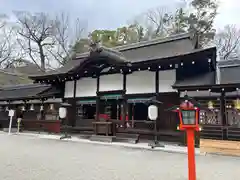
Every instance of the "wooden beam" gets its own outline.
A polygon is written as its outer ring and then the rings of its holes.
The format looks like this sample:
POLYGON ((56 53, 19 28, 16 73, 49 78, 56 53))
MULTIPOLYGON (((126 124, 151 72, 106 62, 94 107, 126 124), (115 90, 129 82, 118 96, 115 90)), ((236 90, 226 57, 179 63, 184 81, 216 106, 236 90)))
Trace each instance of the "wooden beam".
POLYGON ((98 73, 97 78, 97 83, 96 96, 97 96, 96 103, 96 118, 95 116, 96 121, 99 121, 100 107, 100 98, 99 93, 100 81, 100 77, 98 73))
MULTIPOLYGON (((225 99, 225 92, 221 92, 220 101, 220 111, 222 123, 222 126, 228 126, 226 116, 226 109, 225 104, 226 106, 225 99)), ((223 131, 223 139, 227 139, 227 129, 224 128, 223 131)))
POLYGON ((123 88, 124 92, 123 101, 123 109, 122 109, 123 111, 122 116, 123 126, 125 129, 126 125, 126 121, 127 107, 128 106, 126 97, 125 93, 126 95, 126 82, 127 76, 124 72, 123 77, 123 88))
POLYGON ((77 80, 74 80, 74 90, 73 94, 74 92, 73 97, 73 102, 72 107, 74 115, 72 117, 71 125, 74 126, 76 125, 76 94, 77 80))
POLYGON ((156 70, 155 75, 155 86, 156 94, 160 93, 159 92, 159 72, 160 71, 156 70))

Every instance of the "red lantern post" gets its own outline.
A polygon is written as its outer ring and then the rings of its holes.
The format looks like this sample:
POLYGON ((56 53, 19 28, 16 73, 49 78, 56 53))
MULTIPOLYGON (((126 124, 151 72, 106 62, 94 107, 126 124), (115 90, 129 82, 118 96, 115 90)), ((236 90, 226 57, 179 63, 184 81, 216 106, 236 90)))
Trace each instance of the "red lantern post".
POLYGON ((187 100, 185 100, 180 106, 177 110, 178 114, 179 114, 180 122, 179 130, 185 130, 187 134, 187 138, 188 154, 188 172, 189 180, 196 180, 196 174, 195 155, 195 131, 199 131, 200 130, 199 123, 199 108, 194 106, 194 104, 187 100))

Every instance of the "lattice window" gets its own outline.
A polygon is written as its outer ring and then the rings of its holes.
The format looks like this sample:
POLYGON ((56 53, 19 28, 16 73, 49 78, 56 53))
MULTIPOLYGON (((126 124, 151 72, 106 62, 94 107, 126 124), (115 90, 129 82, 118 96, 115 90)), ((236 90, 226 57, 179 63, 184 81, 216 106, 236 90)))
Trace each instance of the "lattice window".
POLYGON ((211 100, 199 100, 199 102, 201 105, 206 110, 201 110, 200 113, 200 118, 199 116, 200 124, 219 125, 223 122, 221 122, 220 103, 220 100, 218 99, 215 99, 211 100), (213 109, 208 109, 208 102, 211 101, 212 101, 213 105, 213 109))
POLYGON ((84 116, 83 107, 82 106, 78 106, 77 108, 76 106, 76 116, 82 118, 84 116))
POLYGON ((231 126, 240 128, 240 111, 236 109, 235 110, 234 104, 234 100, 236 100, 232 98, 228 98, 227 100, 226 98, 226 115, 227 123, 230 127, 231 126))
POLYGON ((111 116, 111 106, 109 105, 105 107, 105 114, 107 114, 110 118, 111 116))

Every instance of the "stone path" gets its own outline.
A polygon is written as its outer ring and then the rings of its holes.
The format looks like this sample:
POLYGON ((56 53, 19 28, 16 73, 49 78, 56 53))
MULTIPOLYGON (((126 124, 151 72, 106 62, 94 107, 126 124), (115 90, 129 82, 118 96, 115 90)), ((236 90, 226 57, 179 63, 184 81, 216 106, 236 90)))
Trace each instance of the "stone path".
MULTIPOLYGON (((116 146, 108 146, 97 144, 64 141, 44 139, 40 139, 35 137, 25 136, 17 136, 0 134, 0 140, 1 144, 0 153, 0 178, 4 180, 136 180, 187 180, 187 158, 186 154, 172 153, 157 151, 152 151, 141 149, 133 149, 116 146)), ((223 156, 206 155, 208 156, 197 156, 197 170, 198 180, 239 180, 240 176, 240 158, 223 156)))

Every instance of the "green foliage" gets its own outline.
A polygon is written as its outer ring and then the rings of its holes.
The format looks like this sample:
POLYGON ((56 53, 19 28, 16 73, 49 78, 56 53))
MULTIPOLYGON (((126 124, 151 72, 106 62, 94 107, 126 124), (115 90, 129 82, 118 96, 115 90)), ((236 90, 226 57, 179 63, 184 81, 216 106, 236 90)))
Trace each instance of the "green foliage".
MULTIPOLYGON (((127 26, 120 27, 115 30, 94 30, 89 36, 92 41, 101 43, 102 45, 110 48, 126 44, 129 44, 138 42, 152 38, 160 37, 164 37, 173 34, 177 34, 186 32, 190 32, 197 33, 199 37, 199 41, 200 47, 207 43, 214 38, 215 32, 213 26, 214 20, 217 14, 217 10, 218 6, 216 0, 192 0, 188 8, 178 8, 175 13, 163 13, 158 9, 156 9, 156 12, 152 11, 148 14, 150 25, 145 26, 137 22, 135 22, 127 26)), ((82 39, 76 43, 72 49, 74 53, 79 53, 88 51, 88 39, 82 39)))
POLYGON ((89 45, 89 40, 90 38, 93 42, 97 42, 102 44, 103 46, 111 48, 114 47, 126 44, 128 44, 141 41, 144 39, 144 28, 138 24, 133 24, 131 25, 118 28, 115 30, 95 30, 89 35, 89 39, 81 39, 77 42, 74 45, 71 49, 73 56, 72 54, 73 58, 76 54, 81 53, 88 51, 89 45))
POLYGON ((188 25, 187 20, 188 18, 186 13, 183 8, 179 8, 176 12, 173 18, 172 26, 171 30, 171 34, 176 34, 183 33, 188 31, 188 25))
POLYGON ((78 53, 82 53, 88 51, 89 46, 88 45, 89 42, 87 41, 89 41, 86 37, 85 39, 81 39, 74 44, 71 48, 72 53, 73 51, 73 57, 74 55, 74 54, 78 53))
POLYGON ((194 11, 190 13, 187 21, 189 25, 189 31, 192 31, 198 33, 200 39, 199 40, 200 45, 203 45, 207 43, 214 38, 215 32, 214 28, 213 30, 213 25, 215 18, 217 14, 218 5, 216 0, 193 0, 191 3, 191 5, 194 9, 194 11))

